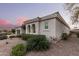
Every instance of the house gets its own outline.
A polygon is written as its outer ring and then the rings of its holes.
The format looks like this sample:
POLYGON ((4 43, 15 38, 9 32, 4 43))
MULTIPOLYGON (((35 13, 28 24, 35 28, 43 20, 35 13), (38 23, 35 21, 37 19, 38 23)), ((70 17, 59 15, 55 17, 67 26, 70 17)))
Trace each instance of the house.
POLYGON ((25 21, 24 24, 26 28, 26 29, 25 33, 28 34, 36 34, 34 35, 38 34, 42 35, 46 35, 46 37, 52 39, 56 38, 60 39, 61 38, 61 34, 64 33, 69 33, 70 28, 66 22, 64 20, 59 13, 60 12, 56 12, 54 13, 43 17, 39 17, 25 21))
POLYGON ((15 35, 19 35, 25 33, 26 32, 26 28, 25 25, 21 25, 23 26, 19 26, 15 27, 15 35))
POLYGON ((71 30, 69 30, 73 33, 79 33, 79 29, 77 27, 75 30, 75 28, 71 30))
POLYGON ((15 32, 16 30, 15 34, 18 35, 22 34, 23 33, 22 30, 21 26, 17 26, 16 28, 15 26, 15 32))

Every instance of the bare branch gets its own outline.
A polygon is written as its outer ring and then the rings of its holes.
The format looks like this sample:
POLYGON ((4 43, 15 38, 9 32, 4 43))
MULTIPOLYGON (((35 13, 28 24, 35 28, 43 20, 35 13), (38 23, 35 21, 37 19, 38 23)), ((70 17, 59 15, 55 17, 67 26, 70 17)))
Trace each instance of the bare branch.
POLYGON ((66 3, 65 5, 65 9, 69 11, 71 14, 71 18, 70 16, 72 23, 72 24, 77 23, 79 22, 78 17, 79 19, 79 6, 76 6, 76 3, 66 3), (72 7, 75 6, 74 8, 72 7))

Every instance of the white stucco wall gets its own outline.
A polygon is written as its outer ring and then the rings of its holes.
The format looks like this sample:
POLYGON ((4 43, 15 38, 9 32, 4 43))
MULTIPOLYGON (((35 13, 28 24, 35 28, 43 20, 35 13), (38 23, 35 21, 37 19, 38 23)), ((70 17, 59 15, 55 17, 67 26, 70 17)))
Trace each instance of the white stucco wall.
POLYGON ((68 34, 69 34, 70 30, 69 28, 65 27, 64 28, 64 32, 68 34))
POLYGON ((55 38, 56 34, 55 33, 55 19, 50 19, 52 20, 48 20, 40 22, 40 34, 46 35, 49 39, 50 37, 55 38), (48 22, 48 29, 45 29, 45 22, 48 22))
POLYGON ((16 30, 15 34, 17 35, 17 30, 20 30, 20 34, 22 34, 22 30, 21 27, 19 27, 14 30, 16 30))
POLYGON ((63 25, 60 21, 56 20, 56 18, 53 19, 42 21, 39 23, 40 22, 35 22, 28 24, 26 24, 26 34, 36 34, 46 35, 47 37, 52 39, 53 41, 53 38, 57 38, 60 39, 61 38, 61 34, 64 33, 69 33, 69 28, 67 28, 64 24, 63 25), (36 33, 33 33, 32 31, 32 24, 35 24, 36 28, 36 33), (31 27, 31 31, 32 32, 28 33, 27 26, 30 25, 31 27), (48 22, 48 29, 45 29, 45 22, 48 22))
POLYGON ((61 34, 64 33, 69 33, 69 28, 68 28, 63 24, 57 20, 56 21, 56 25, 55 23, 56 27, 56 38, 61 39, 61 34))
POLYGON ((39 22, 33 22, 35 23, 26 24, 26 34, 35 34, 39 34, 39 22), (32 24, 35 24, 35 27, 36 29, 35 28, 36 32, 34 33, 32 31, 32 24), (29 33, 27 29, 28 27, 29 24, 31 26, 30 30, 31 28, 31 32, 29 33))

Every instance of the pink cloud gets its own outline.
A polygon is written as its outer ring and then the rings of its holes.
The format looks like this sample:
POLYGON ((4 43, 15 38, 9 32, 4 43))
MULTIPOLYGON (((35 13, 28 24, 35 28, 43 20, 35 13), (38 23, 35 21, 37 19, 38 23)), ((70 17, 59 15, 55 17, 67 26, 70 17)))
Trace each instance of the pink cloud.
POLYGON ((10 24, 12 23, 8 20, 2 19, 0 19, 0 25, 5 25, 10 24))
POLYGON ((24 21, 25 21, 29 18, 27 18, 23 16, 24 17, 18 17, 16 23, 18 25, 22 25, 24 21))

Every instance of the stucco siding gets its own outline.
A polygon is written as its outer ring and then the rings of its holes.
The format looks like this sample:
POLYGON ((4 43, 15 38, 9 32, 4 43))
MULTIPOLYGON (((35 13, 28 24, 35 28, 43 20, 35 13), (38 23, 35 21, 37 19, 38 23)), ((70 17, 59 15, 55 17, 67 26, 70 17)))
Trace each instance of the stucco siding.
POLYGON ((55 23, 56 27, 56 38, 61 39, 61 34, 64 33, 69 33, 69 28, 68 28, 63 24, 57 20, 56 21, 56 25, 55 23))
POLYGON ((21 27, 14 29, 16 30, 15 34, 18 35, 17 30, 20 30, 20 34, 24 33, 21 31, 23 31, 21 27))
POLYGON ((52 20, 48 20, 40 22, 40 34, 46 35, 46 36, 50 38, 50 37, 54 38, 56 36, 55 33, 55 19, 50 19, 52 20), (48 29, 45 29, 45 22, 48 22, 48 29))
POLYGON ((35 23, 26 24, 26 34, 39 34, 39 22, 33 22, 35 23), (32 32, 32 24, 35 24, 35 33, 32 32), (31 32, 29 33, 27 29, 28 29, 28 25, 30 25, 31 32))
POLYGON ((64 33, 65 33, 69 34, 70 30, 69 28, 65 27, 64 28, 64 33))
POLYGON ((42 17, 38 17, 31 20, 25 22, 26 28, 26 34, 36 34, 47 35, 45 36, 51 39, 55 38, 60 39, 61 38, 61 34, 64 33, 69 33, 70 28, 69 30, 68 26, 69 27, 67 24, 58 12, 56 12, 56 13, 42 17), (28 28, 30 27, 30 31, 28 31, 29 29, 28 28), (29 25, 29 26, 28 27, 28 25, 29 25), (33 25, 34 25, 34 26, 33 27, 33 25))

